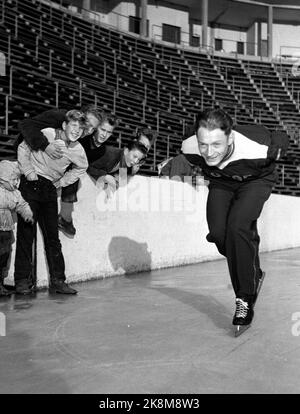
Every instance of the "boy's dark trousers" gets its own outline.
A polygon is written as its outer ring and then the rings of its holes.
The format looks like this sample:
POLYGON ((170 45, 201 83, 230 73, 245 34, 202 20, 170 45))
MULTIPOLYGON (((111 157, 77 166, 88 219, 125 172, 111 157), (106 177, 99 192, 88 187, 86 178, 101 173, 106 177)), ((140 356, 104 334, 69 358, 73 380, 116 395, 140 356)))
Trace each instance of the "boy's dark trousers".
POLYGON ((237 183, 231 182, 227 184, 210 183, 207 204, 207 219, 209 230, 207 240, 215 243, 220 253, 225 256, 227 260, 233 288, 237 297, 252 297, 256 292, 257 283, 261 275, 259 256, 259 245, 260 239, 257 230, 257 220, 261 213, 264 203, 270 196, 274 183, 265 179, 257 179, 243 183, 237 183))
POLYGON ((5 270, 7 270, 8 263, 11 252, 12 244, 14 239, 13 236, 13 232, 14 231, 11 230, 7 231, 0 231, 0 285, 2 284, 5 276, 4 274, 5 270))
POLYGON ((77 197, 77 193, 79 186, 79 180, 78 180, 75 182, 74 183, 62 188, 61 195, 61 201, 69 203, 73 203, 78 201, 77 197))
POLYGON ((15 265, 15 283, 23 279, 30 281, 33 267, 32 258, 32 249, 36 227, 36 222, 38 222, 42 232, 51 282, 58 280, 65 281, 65 265, 58 233, 58 218, 57 195, 56 189, 51 182, 43 177, 39 176, 37 181, 28 181, 22 176, 19 189, 23 197, 29 204, 34 214, 35 224, 26 223, 20 215, 18 215, 17 234, 15 265))
POLYGON ((5 277, 4 272, 7 267, 10 255, 10 252, 7 252, 0 255, 0 287, 3 284, 4 278, 5 277))

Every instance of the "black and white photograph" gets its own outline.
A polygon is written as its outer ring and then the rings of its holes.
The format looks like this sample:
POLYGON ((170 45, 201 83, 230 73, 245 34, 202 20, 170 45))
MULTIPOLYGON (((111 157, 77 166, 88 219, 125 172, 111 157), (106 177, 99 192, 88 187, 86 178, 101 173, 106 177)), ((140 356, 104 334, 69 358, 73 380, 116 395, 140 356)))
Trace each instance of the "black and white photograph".
MULTIPOLYGON (((112 409, 123 413, 151 409, 202 409, 207 396, 231 397, 300 394, 300 0, 0 0, 0 395, 90 395, 83 405, 86 412, 112 409)), ((51 408, 61 407, 51 399, 51 408)), ((74 410, 79 400, 72 400, 74 410)))

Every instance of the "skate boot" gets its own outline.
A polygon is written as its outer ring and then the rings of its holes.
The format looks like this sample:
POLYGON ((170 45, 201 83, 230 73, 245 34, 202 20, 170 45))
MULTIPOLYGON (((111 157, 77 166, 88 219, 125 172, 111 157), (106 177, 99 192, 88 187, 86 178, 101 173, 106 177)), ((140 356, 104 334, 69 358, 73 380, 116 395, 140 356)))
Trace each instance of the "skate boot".
POLYGON ((253 301, 249 300, 245 300, 244 298, 236 298, 236 309, 232 324, 235 326, 235 335, 236 337, 240 335, 247 329, 251 326, 251 324, 254 314, 253 305, 253 301))

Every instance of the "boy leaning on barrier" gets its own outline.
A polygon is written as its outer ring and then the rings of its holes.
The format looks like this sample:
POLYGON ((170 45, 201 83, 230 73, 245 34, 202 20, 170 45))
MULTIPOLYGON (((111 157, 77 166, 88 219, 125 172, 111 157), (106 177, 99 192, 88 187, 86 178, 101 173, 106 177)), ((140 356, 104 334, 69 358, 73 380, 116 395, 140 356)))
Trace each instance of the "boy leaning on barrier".
POLYGON ((46 255, 50 277, 49 291, 54 293, 71 294, 78 293, 65 283, 65 265, 58 233, 58 221, 57 188, 65 187, 77 181, 86 171, 88 164, 85 152, 78 140, 83 133, 86 123, 86 119, 82 111, 72 110, 66 113, 61 129, 47 128, 42 130, 49 142, 53 142, 61 147, 62 154, 60 158, 53 159, 43 150, 34 151, 23 141, 18 147, 18 160, 20 169, 22 173, 20 188, 21 194, 29 204, 34 214, 34 226, 30 226, 19 215, 17 229, 17 241, 15 263, 15 276, 16 294, 31 294, 32 288, 30 278, 32 267, 32 248, 36 223, 38 222, 43 235, 46 255), (71 164, 72 168, 68 168, 71 164))

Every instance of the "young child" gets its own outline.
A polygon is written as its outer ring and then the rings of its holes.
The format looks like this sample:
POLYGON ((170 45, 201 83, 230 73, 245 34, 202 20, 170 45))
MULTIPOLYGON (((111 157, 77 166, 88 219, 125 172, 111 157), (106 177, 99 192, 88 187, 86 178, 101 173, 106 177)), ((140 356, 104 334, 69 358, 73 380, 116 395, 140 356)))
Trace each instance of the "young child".
POLYGON ((13 233, 14 223, 12 215, 12 211, 15 211, 21 215, 26 222, 33 223, 33 213, 28 203, 23 198, 20 192, 17 188, 19 183, 20 173, 17 162, 4 160, 0 162, 0 296, 9 296, 12 292, 7 290, 4 286, 3 282, 5 277, 4 273, 7 267, 13 241, 13 233))

